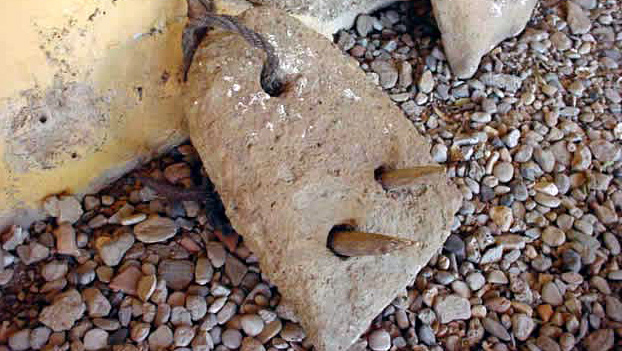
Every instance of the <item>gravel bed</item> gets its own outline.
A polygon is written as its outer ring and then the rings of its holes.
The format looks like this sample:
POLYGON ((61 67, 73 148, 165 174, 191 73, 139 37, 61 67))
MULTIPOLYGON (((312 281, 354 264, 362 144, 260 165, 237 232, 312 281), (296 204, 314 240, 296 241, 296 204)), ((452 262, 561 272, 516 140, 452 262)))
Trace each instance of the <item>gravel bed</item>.
MULTIPOLYGON (((424 2, 403 2, 372 15, 361 15, 352 29, 338 33, 335 39, 340 48, 359 61, 371 81, 386 91, 431 143, 433 159, 445 166, 465 197, 448 241, 408 289, 375 318, 368 331, 355 345, 352 350, 531 350, 580 350, 601 351, 622 349, 622 261, 620 248, 622 203, 622 6, 617 1, 578 0, 574 3, 543 1, 523 35, 505 41, 485 56, 475 77, 466 81, 452 77, 430 14, 430 6, 424 2)), ((141 174, 181 187, 197 187, 207 179, 195 150, 187 143, 79 203, 73 196, 54 196, 45 200, 46 211, 57 220, 40 221, 27 228, 14 227, 0 235, 0 350, 152 350, 167 349, 205 351, 312 350, 293 312, 280 303, 280 293, 261 273, 257 257, 234 236, 221 234, 202 202, 165 199, 134 177, 141 174)))

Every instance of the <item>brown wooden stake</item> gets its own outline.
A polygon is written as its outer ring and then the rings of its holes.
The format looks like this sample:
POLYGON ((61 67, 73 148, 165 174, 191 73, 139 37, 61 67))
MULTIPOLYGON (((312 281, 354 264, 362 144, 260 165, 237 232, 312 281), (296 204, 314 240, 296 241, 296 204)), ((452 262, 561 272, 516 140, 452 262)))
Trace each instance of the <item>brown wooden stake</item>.
POLYGON ((410 185, 419 178, 431 174, 441 174, 445 171, 445 167, 438 165, 427 165, 425 166, 420 166, 412 168, 404 169, 390 170, 382 172, 379 178, 379 182, 387 189, 391 189, 410 185))
POLYGON ((369 233, 357 231, 343 230, 337 230, 330 233, 328 241, 329 248, 334 252, 339 255, 347 257, 381 255, 418 244, 418 242, 410 240, 382 234, 369 233))

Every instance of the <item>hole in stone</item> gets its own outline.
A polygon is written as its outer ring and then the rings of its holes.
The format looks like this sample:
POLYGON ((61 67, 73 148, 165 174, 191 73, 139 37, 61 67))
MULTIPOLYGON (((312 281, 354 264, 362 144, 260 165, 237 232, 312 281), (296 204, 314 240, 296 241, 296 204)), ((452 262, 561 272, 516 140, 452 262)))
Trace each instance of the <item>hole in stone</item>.
POLYGON ((382 175, 386 170, 387 169, 385 165, 379 167, 374 170, 374 179, 378 182, 380 183, 380 179, 382 175))
POLYGON ((42 114, 39 118, 39 122, 43 124, 45 124, 46 123, 48 119, 47 116, 43 115, 42 114))
POLYGON ((286 90, 287 84, 285 80, 272 70, 266 65, 264 65, 261 72, 260 83, 262 88, 269 96, 274 97, 278 97, 286 90))
POLYGON ((78 158, 78 154, 74 152, 71 154, 71 158, 74 159, 78 158))
POLYGON ((328 233, 327 242, 327 248, 336 256, 344 260, 350 257, 338 253, 335 249, 334 237, 336 233, 347 231, 354 231, 355 228, 353 220, 352 223, 335 225, 328 233))

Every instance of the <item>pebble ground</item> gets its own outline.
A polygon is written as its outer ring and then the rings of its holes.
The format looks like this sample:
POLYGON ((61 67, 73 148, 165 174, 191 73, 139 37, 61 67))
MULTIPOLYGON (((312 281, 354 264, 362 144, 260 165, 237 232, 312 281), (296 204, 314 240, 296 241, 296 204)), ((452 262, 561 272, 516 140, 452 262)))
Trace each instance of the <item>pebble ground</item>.
MULTIPOLYGON (((384 89, 432 145, 431 153, 446 169, 465 197, 454 223, 451 237, 412 285, 377 317, 352 350, 457 350, 602 351, 622 349, 622 274, 620 252, 622 197, 622 78, 622 10, 618 1, 578 0, 571 4, 552 0, 542 2, 523 34, 503 42, 484 57, 475 78, 461 81, 452 76, 430 14, 430 4, 407 2, 358 19, 353 29, 341 32, 334 38, 341 49, 358 60, 370 79, 384 89)), ((166 349, 204 351, 311 350, 311 346, 291 310, 281 304, 278 290, 262 275, 255 256, 246 247, 215 231, 201 202, 175 201, 160 198, 130 174, 99 194, 87 196, 81 203, 70 196, 51 197, 45 207, 56 220, 37 222, 30 228, 14 227, 0 236, 0 350, 101 350, 129 351, 166 349)), ((205 179, 198 156, 191 145, 183 145, 138 171, 181 187, 195 187, 205 179)))

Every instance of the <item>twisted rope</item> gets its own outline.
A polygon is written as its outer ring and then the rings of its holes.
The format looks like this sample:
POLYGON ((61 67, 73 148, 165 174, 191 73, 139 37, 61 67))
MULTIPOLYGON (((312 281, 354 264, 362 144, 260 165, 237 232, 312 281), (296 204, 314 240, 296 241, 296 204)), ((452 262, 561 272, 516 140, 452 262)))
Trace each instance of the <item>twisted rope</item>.
POLYGON ((207 13, 198 18, 192 19, 189 24, 190 29, 184 33, 184 55, 186 59, 185 66, 185 74, 187 74, 194 52, 198 46, 199 40, 196 35, 197 31, 210 27, 218 27, 239 34, 253 47, 260 49, 266 53, 266 58, 261 72, 260 81, 262 87, 270 96, 277 96, 284 90, 285 84, 281 78, 279 71, 280 62, 273 46, 260 34, 243 25, 237 18, 226 15, 218 15, 207 13))

